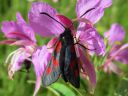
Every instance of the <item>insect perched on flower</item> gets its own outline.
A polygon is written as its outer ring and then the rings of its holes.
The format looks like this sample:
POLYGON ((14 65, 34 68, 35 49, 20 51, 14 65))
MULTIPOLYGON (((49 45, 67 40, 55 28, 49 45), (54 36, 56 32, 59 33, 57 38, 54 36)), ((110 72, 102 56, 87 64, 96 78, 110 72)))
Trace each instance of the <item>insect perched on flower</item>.
POLYGON ((105 51, 105 46, 102 39, 93 26, 93 24, 94 24, 99 21, 99 20, 103 15, 105 7, 106 8, 110 6, 112 2, 111 1, 111 0, 106 1, 102 0, 97 0, 96 2, 93 0, 78 0, 76 6, 76 8, 77 18, 73 20, 79 22, 79 24, 78 28, 75 33, 75 30, 72 21, 66 17, 62 15, 58 14, 56 10, 46 3, 39 2, 35 3, 32 4, 32 7, 29 13, 29 17, 30 25, 33 27, 34 31, 45 37, 52 36, 57 36, 51 40, 48 44, 47 46, 52 53, 51 59, 44 73, 43 78, 43 85, 46 86, 51 84, 57 80, 60 76, 67 82, 69 82, 76 87, 80 87, 80 80, 79 82, 80 77, 79 74, 80 72, 85 74, 88 76, 92 86, 95 86, 96 82, 96 76, 94 68, 89 59, 86 51, 94 52, 98 55, 104 55, 105 51))
MULTIPOLYGON (((66 27, 61 23, 52 17, 47 13, 45 12, 40 13, 43 15, 45 15, 59 23, 60 25, 64 27, 64 32, 60 34, 59 38, 55 45, 55 48, 53 54, 51 58, 51 60, 47 66, 45 73, 44 71, 43 80, 43 85, 46 86, 50 85, 51 84, 57 80, 60 76, 61 75, 65 82, 69 82, 74 86, 77 88, 81 87, 80 86, 80 83, 79 68, 78 62, 75 50, 75 46, 73 45, 78 44, 81 46, 86 49, 86 47, 85 47, 76 40, 76 43, 75 43, 72 31, 71 31, 70 27, 73 27, 73 23, 68 27, 66 27)), ((85 15, 92 10, 96 8, 92 8, 88 10, 80 16, 81 17, 85 15)), ((68 18, 64 17, 62 18, 64 18, 68 20, 68 18)), ((91 23, 88 21, 88 22, 86 21, 87 23, 91 23)), ((82 18, 78 18, 80 19, 82 18)))
POLYGON ((62 24, 58 21, 51 17, 49 14, 45 13, 41 13, 41 14, 46 15, 50 18, 53 19, 60 24, 65 28, 64 32, 61 34, 60 35, 58 41, 56 42, 54 51, 52 55, 51 60, 47 66, 45 73, 44 71, 43 80, 43 85, 46 86, 50 85, 51 84, 57 80, 60 76, 61 75, 65 82, 69 82, 74 86, 77 88, 79 88, 80 84, 79 68, 76 54, 74 44, 74 39, 72 34, 70 28, 67 28, 62 24))

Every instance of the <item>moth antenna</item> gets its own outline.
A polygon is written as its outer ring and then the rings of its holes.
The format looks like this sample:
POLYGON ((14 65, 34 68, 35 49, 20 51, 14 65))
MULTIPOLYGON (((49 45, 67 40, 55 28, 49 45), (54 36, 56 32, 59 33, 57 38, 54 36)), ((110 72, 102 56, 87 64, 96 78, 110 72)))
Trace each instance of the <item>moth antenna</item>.
POLYGON ((43 12, 39 13, 45 15, 54 20, 58 23, 65 28, 66 28, 64 25, 54 18, 47 13, 45 12, 43 12))
POLYGON ((76 43, 73 45, 77 44, 84 48, 84 49, 91 50, 89 51, 93 50, 97 50, 95 49, 89 49, 87 48, 83 45, 77 42, 78 43, 76 43))
POLYGON ((89 9, 82 15, 79 17, 81 18, 86 14, 96 8, 92 8, 90 9, 89 9))

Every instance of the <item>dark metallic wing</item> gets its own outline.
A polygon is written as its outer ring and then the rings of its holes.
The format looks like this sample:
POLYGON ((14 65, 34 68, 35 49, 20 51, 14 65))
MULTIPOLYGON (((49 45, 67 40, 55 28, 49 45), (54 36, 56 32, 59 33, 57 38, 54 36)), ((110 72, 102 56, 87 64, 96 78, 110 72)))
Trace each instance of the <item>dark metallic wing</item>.
POLYGON ((68 81, 69 82, 74 86, 77 88, 81 87, 80 86, 80 82, 79 69, 78 62, 75 50, 74 45, 70 45, 66 47, 65 56, 65 60, 64 73, 66 77, 66 78, 68 81))
POLYGON ((62 44, 61 41, 58 41, 55 48, 54 52, 53 52, 51 60, 49 62, 49 64, 48 64, 44 73, 42 81, 43 81, 42 84, 43 82, 43 86, 47 86, 53 83, 59 78, 60 74, 59 60, 61 48, 62 48, 62 44))

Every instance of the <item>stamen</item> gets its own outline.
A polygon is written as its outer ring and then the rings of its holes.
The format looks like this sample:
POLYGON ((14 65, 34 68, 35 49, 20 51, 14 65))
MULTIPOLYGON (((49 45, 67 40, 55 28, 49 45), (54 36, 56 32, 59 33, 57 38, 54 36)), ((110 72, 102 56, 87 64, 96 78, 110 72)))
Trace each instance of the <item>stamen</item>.
POLYGON ((13 56, 11 55, 13 55, 19 51, 20 50, 22 50, 20 49, 22 48, 18 49, 10 53, 5 61, 5 65, 9 64, 7 63, 10 62, 10 60, 13 56))
POLYGON ((94 49, 89 49, 87 48, 83 45, 78 42, 74 44, 78 44, 79 45, 85 49, 89 50, 90 51, 96 50, 96 48, 94 49))
MULTIPOLYGON (((15 65, 13 64, 17 64, 16 63, 19 58, 19 54, 23 54, 22 53, 24 49, 23 48, 19 48, 19 49, 13 52, 13 54, 10 54, 12 55, 7 58, 9 60, 6 60, 7 62, 10 61, 10 63, 8 67, 8 74, 10 79, 13 79, 14 74, 17 69, 15 69, 15 65), (11 58, 10 59, 10 57, 11 57, 11 58)), ((19 66, 20 66, 20 65, 19 64, 19 66)))
POLYGON ((5 61, 5 66, 6 66, 12 57, 12 55, 16 53, 17 50, 14 51, 8 55, 8 56, 5 61))

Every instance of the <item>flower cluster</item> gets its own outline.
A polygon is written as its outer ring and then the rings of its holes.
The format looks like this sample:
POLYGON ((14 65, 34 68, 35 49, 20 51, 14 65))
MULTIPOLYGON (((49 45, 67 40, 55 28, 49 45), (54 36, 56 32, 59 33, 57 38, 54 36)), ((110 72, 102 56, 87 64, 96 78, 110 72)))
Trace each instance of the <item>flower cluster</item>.
MULTIPOLYGON (((9 54, 9 55, 6 60, 6 62, 8 65, 8 74, 10 79, 13 79, 14 73, 20 70, 21 70, 23 65, 25 61, 29 61, 33 64, 36 76, 36 83, 35 87, 34 96, 36 95, 40 87, 44 72, 45 72, 50 60, 52 59, 52 56, 55 49, 56 42, 60 41, 59 40, 60 35, 62 35, 65 31, 68 28, 71 32, 73 39, 74 46, 80 73, 83 76, 88 77, 89 83, 93 89, 96 85, 96 74, 94 66, 91 61, 90 57, 94 54, 102 56, 106 56, 107 59, 105 61, 103 66, 103 70, 106 72, 112 72, 112 71, 118 74, 120 74, 123 72, 115 65, 114 61, 118 61, 123 63, 126 64, 128 63, 128 59, 126 58, 128 55, 128 44, 124 44, 120 43, 124 38, 125 33, 123 28, 118 24, 113 24, 110 30, 109 30, 104 34, 104 38, 107 38, 108 44, 105 46, 103 39, 99 34, 96 29, 94 25, 95 24, 103 17, 105 9, 111 6, 112 4, 112 0, 77 0, 76 7, 76 13, 77 17, 76 18, 72 20, 65 16, 58 13, 57 10, 52 7, 48 4, 43 2, 34 2, 31 7, 28 14, 29 23, 26 23, 19 12, 16 15, 17 21, 6 21, 2 22, 2 26, 1 29, 3 33, 7 39, 0 42, 0 44, 16 45, 20 47, 19 48, 13 52, 9 54), (43 37, 52 38, 47 44, 40 47, 39 46, 35 37, 36 33, 42 36, 43 37), (105 52, 106 48, 107 45, 112 46, 111 47, 109 51, 105 52), (73 24, 74 22, 78 22, 78 26, 76 29, 73 24)), ((27 63, 28 65, 31 63, 27 63)))
POLYGON ((122 44, 124 43, 122 42, 125 36, 125 32, 123 28, 123 27, 116 23, 117 24, 113 24, 110 29, 110 31, 109 29, 106 33, 105 31, 104 37, 107 38, 108 42, 109 47, 110 45, 110 49, 109 51, 106 55, 107 58, 104 65, 103 66, 104 71, 109 73, 113 72, 119 75, 121 75, 123 73, 121 69, 114 63, 119 62, 120 62, 124 64, 128 64, 128 58, 127 60, 128 52, 128 46, 127 42, 126 44, 122 44))

